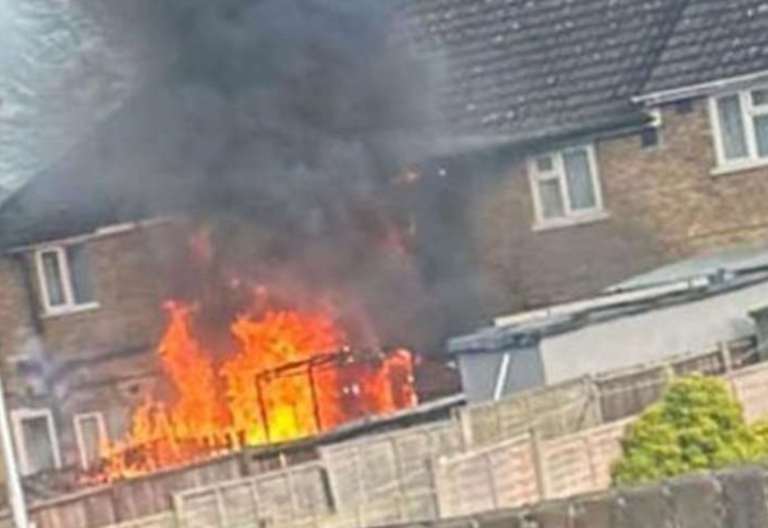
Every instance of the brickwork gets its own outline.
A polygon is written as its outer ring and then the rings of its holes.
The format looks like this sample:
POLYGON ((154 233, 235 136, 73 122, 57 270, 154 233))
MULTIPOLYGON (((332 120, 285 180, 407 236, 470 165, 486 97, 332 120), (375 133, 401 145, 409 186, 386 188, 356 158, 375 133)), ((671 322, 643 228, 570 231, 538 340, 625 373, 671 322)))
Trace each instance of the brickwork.
POLYGON ((157 222, 85 239, 83 243, 97 306, 72 313, 49 315, 43 312, 33 250, 7 254, 0 259, 0 342, 11 407, 47 407, 53 410, 64 464, 78 463, 72 418, 75 413, 101 411, 104 415, 108 432, 113 436, 122 434, 131 408, 154 386, 153 374, 157 367, 153 350, 165 323, 162 306, 173 245, 166 243, 178 234, 179 223, 157 222), (30 378, 19 376, 14 358, 31 355, 43 361, 52 394, 41 393, 28 383, 30 378))
POLYGON ((540 231, 532 230, 534 214, 531 191, 522 157, 505 165, 503 176, 485 186, 472 205, 472 232, 485 267, 500 287, 505 289, 511 307, 543 305, 585 295, 662 264, 699 253, 744 244, 761 244, 768 240, 768 167, 714 176, 715 156, 707 99, 693 101, 693 112, 681 114, 672 105, 662 108, 663 129, 661 146, 642 150, 638 133, 596 140, 596 156, 608 218, 590 223, 540 231))

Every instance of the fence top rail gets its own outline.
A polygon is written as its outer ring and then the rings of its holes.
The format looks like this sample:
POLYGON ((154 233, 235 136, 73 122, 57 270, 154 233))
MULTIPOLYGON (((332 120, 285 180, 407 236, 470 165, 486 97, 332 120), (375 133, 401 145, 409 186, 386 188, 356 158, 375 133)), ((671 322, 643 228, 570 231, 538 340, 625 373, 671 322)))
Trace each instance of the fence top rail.
POLYGON ((435 458, 435 462, 440 465, 446 465, 461 462, 489 454, 508 447, 513 447, 518 445, 531 444, 533 435, 529 432, 495 443, 484 446, 464 452, 456 453, 452 455, 443 455, 435 458))
POLYGON ((365 446, 376 442, 398 440, 406 437, 424 434, 437 433, 454 429, 458 432, 456 419, 452 418, 435 422, 397 430, 387 431, 370 435, 320 447, 318 452, 322 453, 331 454, 344 451, 350 448, 361 446, 365 446))
POLYGON ((546 446, 557 445, 566 441, 577 441, 593 437, 605 432, 621 429, 622 431, 638 419, 640 415, 634 415, 629 417, 614 421, 574 433, 572 433, 555 438, 542 440, 541 445, 546 446))
POLYGON ((683 363, 698 360, 703 360, 711 356, 717 356, 723 353, 723 347, 732 348, 751 345, 755 342, 756 336, 751 335, 733 339, 717 344, 710 345, 712 348, 706 352, 694 352, 690 351, 670 356, 666 358, 630 366, 592 375, 591 378, 597 382, 601 382, 612 381, 612 378, 618 378, 650 372, 667 367, 673 367, 683 363))
POLYGON ((588 387, 590 382, 590 376, 583 376, 573 379, 567 380, 553 384, 532 388, 506 395, 499 400, 494 400, 475 403, 464 407, 465 410, 470 411, 496 406, 500 403, 516 400, 522 401, 526 399, 534 398, 539 395, 580 387, 588 387))

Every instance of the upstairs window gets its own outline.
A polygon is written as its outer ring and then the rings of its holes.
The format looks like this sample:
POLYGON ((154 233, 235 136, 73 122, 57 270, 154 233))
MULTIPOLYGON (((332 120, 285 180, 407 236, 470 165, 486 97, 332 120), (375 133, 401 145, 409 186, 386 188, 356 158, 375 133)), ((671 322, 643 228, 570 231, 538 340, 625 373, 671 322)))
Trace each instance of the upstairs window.
POLYGON ((760 88, 716 97, 712 99, 711 109, 718 165, 727 168, 768 162, 768 88, 760 88))
POLYGON ((82 243, 65 246, 51 247, 38 251, 36 255, 36 263, 38 274, 42 304, 46 313, 59 313, 95 305, 87 254, 82 243))
POLYGON ((529 170, 536 216, 536 226, 541 227, 572 223, 587 219, 591 219, 603 212, 602 199, 593 146, 580 146, 538 156, 529 163, 529 170))

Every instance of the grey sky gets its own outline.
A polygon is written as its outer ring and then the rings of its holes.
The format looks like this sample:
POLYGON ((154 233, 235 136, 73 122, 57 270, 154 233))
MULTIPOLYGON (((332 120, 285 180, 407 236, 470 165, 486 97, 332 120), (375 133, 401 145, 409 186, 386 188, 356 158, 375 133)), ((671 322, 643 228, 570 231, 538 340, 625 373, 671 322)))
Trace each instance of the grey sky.
POLYGON ((137 50, 116 27, 105 27, 104 21, 97 18, 99 13, 90 11, 89 0, 0 0, 0 98, 3 102, 0 112, 0 185, 13 188, 63 154, 103 116, 121 102, 137 81, 137 50))

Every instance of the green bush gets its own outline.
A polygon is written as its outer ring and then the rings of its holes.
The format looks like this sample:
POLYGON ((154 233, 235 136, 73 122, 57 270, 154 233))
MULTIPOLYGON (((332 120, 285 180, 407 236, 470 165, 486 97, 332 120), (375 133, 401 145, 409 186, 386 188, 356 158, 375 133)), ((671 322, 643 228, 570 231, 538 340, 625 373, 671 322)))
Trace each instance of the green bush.
POLYGON ((622 443, 622 458, 611 468, 614 484, 621 485, 647 483, 699 470, 713 469, 757 459, 768 453, 768 422, 751 428, 746 424, 740 404, 731 396, 725 383, 718 379, 696 375, 691 377, 678 379, 671 383, 661 401, 647 409, 636 422, 630 426, 622 443))

